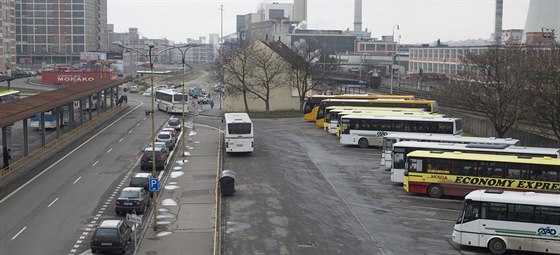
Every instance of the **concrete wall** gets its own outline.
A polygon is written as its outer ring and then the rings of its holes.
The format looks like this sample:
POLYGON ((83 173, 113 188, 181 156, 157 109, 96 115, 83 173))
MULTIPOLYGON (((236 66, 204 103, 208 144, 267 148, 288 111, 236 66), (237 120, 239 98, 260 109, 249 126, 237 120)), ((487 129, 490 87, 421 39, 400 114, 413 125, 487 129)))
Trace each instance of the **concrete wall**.
MULTIPOLYGON (((441 107, 441 112, 453 117, 458 117, 463 119, 463 128, 464 132, 470 135, 485 137, 493 137, 497 136, 491 123, 483 117, 468 114, 447 108, 442 108, 441 107)), ((553 137, 546 137, 542 135, 538 135, 537 133, 544 133, 540 130, 536 130, 533 132, 528 132, 517 127, 513 127, 506 133, 505 137, 515 138, 520 140, 519 145, 523 146, 538 147, 553 147, 557 148, 560 147, 560 142, 553 137)), ((530 128, 528 127, 523 127, 523 129, 530 128)))

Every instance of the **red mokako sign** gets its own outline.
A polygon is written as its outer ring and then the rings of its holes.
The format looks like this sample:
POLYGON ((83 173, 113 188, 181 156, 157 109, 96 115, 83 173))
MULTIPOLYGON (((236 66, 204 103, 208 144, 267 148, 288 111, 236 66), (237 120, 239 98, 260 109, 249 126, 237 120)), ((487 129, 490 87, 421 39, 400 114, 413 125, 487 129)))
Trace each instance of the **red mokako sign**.
POLYGON ((47 72, 42 72, 42 83, 54 84, 59 85, 80 85, 85 83, 98 81, 103 80, 109 80, 118 78, 118 72, 65 72, 49 71, 47 72))

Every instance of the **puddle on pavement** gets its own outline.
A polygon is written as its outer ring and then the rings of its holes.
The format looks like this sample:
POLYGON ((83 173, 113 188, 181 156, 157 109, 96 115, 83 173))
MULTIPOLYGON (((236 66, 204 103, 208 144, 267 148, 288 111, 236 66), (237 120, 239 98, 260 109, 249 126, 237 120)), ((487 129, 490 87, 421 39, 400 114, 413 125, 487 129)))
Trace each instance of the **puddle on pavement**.
POLYGON ((166 231, 161 231, 163 232, 158 232, 156 235, 156 237, 162 237, 172 234, 172 232, 166 231))
POLYGON ((230 234, 234 232, 241 231, 250 228, 251 226, 250 224, 237 222, 229 222, 229 221, 225 224, 227 224, 227 227, 226 234, 230 234))
POLYGON ((170 198, 166 199, 164 199, 161 203, 162 206, 177 206, 177 202, 174 200, 170 198))
POLYGON ((189 134, 189 136, 193 136, 197 134, 197 132, 189 132, 188 136, 189 134))
POLYGON ((172 173, 171 171, 170 178, 177 178, 185 174, 181 171, 173 171, 172 173))
POLYGON ((179 186, 175 185, 166 185, 164 188, 164 189, 169 190, 174 190, 180 188, 179 186))

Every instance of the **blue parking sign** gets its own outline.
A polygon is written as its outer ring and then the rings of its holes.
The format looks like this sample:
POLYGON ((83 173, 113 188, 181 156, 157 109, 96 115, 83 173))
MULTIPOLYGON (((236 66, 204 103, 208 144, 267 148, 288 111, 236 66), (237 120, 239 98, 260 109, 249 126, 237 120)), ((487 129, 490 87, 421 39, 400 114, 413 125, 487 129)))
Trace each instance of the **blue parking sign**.
POLYGON ((159 180, 156 178, 149 178, 149 191, 159 191, 159 180))

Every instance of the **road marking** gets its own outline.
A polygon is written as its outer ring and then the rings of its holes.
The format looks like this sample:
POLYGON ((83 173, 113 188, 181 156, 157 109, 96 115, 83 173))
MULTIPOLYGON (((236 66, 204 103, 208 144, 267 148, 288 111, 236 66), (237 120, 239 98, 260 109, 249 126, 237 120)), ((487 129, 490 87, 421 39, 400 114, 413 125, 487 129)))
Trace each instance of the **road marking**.
POLYGON ((57 198, 53 200, 48 206, 49 209, 59 198, 57 198))
POLYGON ((76 184, 82 177, 81 176, 77 178, 73 183, 74 184, 76 184))
POLYGON ((25 183, 9 194, 1 200, 0 199, 0 204, 1 204, 18 192, 25 187, 51 169, 56 165, 71 155, 71 154, 80 149, 86 144, 97 137, 100 134, 112 126, 126 116, 144 104, 141 101, 140 104, 129 111, 110 124, 108 125, 90 138, 85 141, 67 154, 52 164, 44 170, 25 183))
POLYGON ((99 161, 96 161, 92 166, 92 167, 96 165, 99 161))
POLYGON ((13 236, 11 240, 15 240, 13 239, 17 238, 17 236, 21 234, 27 227, 23 227, 17 234, 13 236))
POLYGON ((140 124, 141 123, 137 123, 136 127, 137 125, 137 128, 140 124))
POLYGON ((117 142, 121 143, 122 142, 124 138, 122 138, 117 142))
POLYGON ((130 134, 132 131, 131 129, 128 133, 130 134))
POLYGON ((112 148, 111 148, 106 152, 109 153, 112 151, 112 148))

